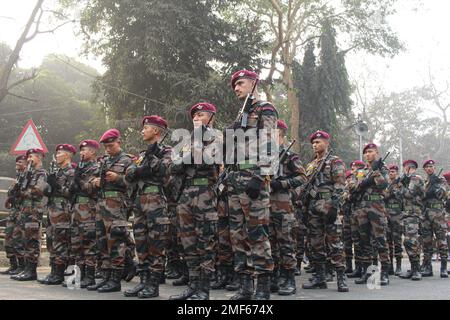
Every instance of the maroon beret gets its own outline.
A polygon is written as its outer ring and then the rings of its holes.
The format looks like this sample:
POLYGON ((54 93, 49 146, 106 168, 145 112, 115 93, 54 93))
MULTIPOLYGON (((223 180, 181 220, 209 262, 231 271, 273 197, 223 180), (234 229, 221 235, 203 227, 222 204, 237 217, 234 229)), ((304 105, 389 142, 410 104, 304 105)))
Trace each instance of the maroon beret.
POLYGON ((152 125, 160 127, 160 128, 167 129, 168 125, 167 121, 163 118, 157 115, 153 115, 149 116, 145 116, 142 120, 142 125, 152 125))
POLYGON ((71 162, 71 166, 73 169, 77 169, 78 165, 77 163, 73 162, 71 162))
POLYGON ((191 118, 193 118, 196 112, 209 112, 213 114, 217 113, 216 112, 216 106, 210 103, 198 103, 190 108, 190 112, 191 118))
POLYGON ((244 78, 248 79, 255 80, 259 81, 259 75, 253 71, 245 70, 246 69, 235 72, 232 76, 231 81, 231 86, 233 90, 234 90, 236 82, 240 79, 244 78))
POLYGON ((412 165, 416 167, 414 168, 418 168, 418 163, 416 161, 412 160, 405 160, 403 163, 403 167, 407 166, 408 165, 412 165))
POLYGON ((61 150, 69 152, 73 154, 76 154, 77 151, 75 147, 69 144, 60 144, 58 145, 57 145, 55 150, 57 151, 61 150))
POLYGON ((287 130, 288 128, 288 127, 284 120, 280 119, 278 119, 277 124, 277 128, 283 130, 287 130))
POLYGON ((350 163, 350 167, 354 166, 365 167, 366 165, 363 161, 359 160, 356 160, 350 163))
POLYGON ((38 148, 35 148, 27 150, 26 154, 27 158, 30 154, 39 154, 43 157, 45 157, 45 153, 44 150, 38 148))
POLYGON ((448 181, 446 182, 450 182, 450 171, 445 173, 444 172, 443 177, 448 181))
POLYGON ((114 141, 115 140, 120 138, 121 136, 119 130, 115 129, 109 129, 102 135, 99 141, 101 142, 99 143, 109 143, 114 141))
POLYGON ((328 132, 318 130, 314 133, 310 135, 309 139, 311 143, 316 139, 321 139, 330 140, 331 138, 330 134, 326 133, 328 132))
POLYGON ((16 157, 15 162, 22 161, 26 161, 27 159, 28 158, 24 155, 20 155, 16 157))
POLYGON ((392 170, 399 171, 399 169, 397 165, 391 164, 392 165, 388 165, 388 170, 392 170))
POLYGON ((378 146, 376 144, 372 143, 368 143, 368 145, 367 143, 363 149, 363 154, 366 153, 367 150, 369 149, 373 149, 378 150, 378 146))
POLYGON ((93 140, 83 140, 79 145, 80 150, 83 147, 89 147, 98 150, 100 148, 100 144, 97 141, 93 140))
POLYGON ((348 178, 352 175, 352 171, 351 170, 347 170, 345 173, 346 178, 348 178))
POLYGON ((423 166, 424 169, 427 165, 435 165, 436 163, 434 160, 431 159, 424 161, 423 166))

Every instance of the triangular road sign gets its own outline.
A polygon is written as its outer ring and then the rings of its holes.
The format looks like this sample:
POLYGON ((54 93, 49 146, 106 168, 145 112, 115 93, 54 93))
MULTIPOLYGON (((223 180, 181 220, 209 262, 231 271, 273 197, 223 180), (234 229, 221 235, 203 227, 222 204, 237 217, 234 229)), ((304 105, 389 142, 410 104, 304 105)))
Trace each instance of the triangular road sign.
POLYGON ((18 139, 15 144, 11 147, 10 154, 25 154, 27 150, 34 148, 42 149, 45 153, 49 152, 39 133, 31 118, 24 127, 18 139))

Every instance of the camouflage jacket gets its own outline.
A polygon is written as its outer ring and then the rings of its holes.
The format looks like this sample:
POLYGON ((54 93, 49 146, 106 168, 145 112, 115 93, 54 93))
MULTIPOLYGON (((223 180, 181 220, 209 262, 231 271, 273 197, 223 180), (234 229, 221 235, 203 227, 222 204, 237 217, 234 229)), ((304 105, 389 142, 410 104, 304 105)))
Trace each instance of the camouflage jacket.
POLYGON ((19 180, 21 176, 25 172, 16 172, 16 180, 9 188, 7 192, 6 206, 11 206, 10 208, 12 211, 21 209, 20 208, 20 206, 21 200, 19 196, 20 185, 19 184, 19 180))
POLYGON ((450 214, 450 187, 448 184, 447 187, 447 194, 445 204, 446 212, 450 214))
POLYGON ((93 199, 97 199, 98 195, 98 188, 95 187, 93 181, 99 174, 99 164, 95 161, 84 162, 82 169, 78 168, 80 178, 79 185, 79 191, 77 194, 78 196, 87 197, 93 199))
POLYGON ((436 204, 442 204, 445 199, 446 193, 447 193, 445 180, 443 178, 439 178, 439 182, 432 185, 430 183, 430 176, 428 176, 425 182, 424 191, 425 192, 424 203, 425 205, 436 204))
POLYGON ((74 177, 75 169, 70 165, 69 165, 65 168, 59 168, 55 174, 57 187, 56 188, 52 193, 52 198, 61 197, 68 199, 72 196, 71 195, 69 191, 71 185, 74 177))
MULTIPOLYGON (((317 196, 316 198, 321 196, 318 194, 327 194, 331 193, 331 197, 337 200, 339 200, 344 192, 345 188, 345 164, 339 157, 335 156, 330 156, 325 165, 323 171, 319 174, 317 179, 313 182, 314 186, 313 189, 317 196)), ((306 170, 306 175, 308 179, 313 175, 322 160, 317 158, 307 165, 306 170)))
POLYGON ((306 173, 303 167, 299 157, 296 153, 288 152, 285 162, 279 164, 279 177, 276 179, 281 182, 282 190, 275 193, 282 192, 291 192, 292 197, 294 201, 297 199, 297 194, 294 190, 306 183, 306 173))
POLYGON ((35 201, 40 201, 43 199, 44 193, 48 188, 47 179, 47 173, 45 169, 41 168, 37 169, 33 169, 30 180, 25 190, 21 191, 22 198, 35 201))
POLYGON ((277 126, 278 114, 276 108, 268 102, 259 101, 254 104, 248 116, 248 120, 247 127, 243 128, 239 125, 234 127, 237 129, 241 129, 251 137, 245 141, 237 141, 234 145, 234 164, 241 162, 239 157, 242 156, 243 160, 247 162, 256 163, 254 167, 245 170, 263 179, 267 175, 273 175, 271 163, 274 163, 277 154, 272 154, 272 150, 276 145, 276 141, 273 140, 277 126), (264 135, 260 134, 263 129, 267 130, 264 135), (259 150, 260 147, 267 152, 259 150), (251 134, 253 132, 256 134, 251 134))
POLYGON ((392 210, 397 211, 401 211, 402 209, 402 205, 403 201, 402 194, 403 186, 400 181, 400 177, 396 179, 391 181, 389 181, 388 186, 384 191, 385 200, 386 206, 392 210))
MULTIPOLYGON (((125 173, 127 169, 132 163, 132 157, 124 152, 122 150, 119 154, 113 157, 109 156, 105 156, 102 161, 101 166, 106 172, 110 171, 115 173, 118 175, 116 180, 112 182, 105 182, 104 191, 117 191, 125 193, 127 192, 127 185, 125 181, 125 173)), ((98 173, 101 174, 101 169, 98 173)))
POLYGON ((420 216, 423 206, 422 200, 424 196, 424 184, 423 180, 420 176, 415 173, 410 175, 409 183, 402 188, 403 202, 404 211, 412 213, 420 216))

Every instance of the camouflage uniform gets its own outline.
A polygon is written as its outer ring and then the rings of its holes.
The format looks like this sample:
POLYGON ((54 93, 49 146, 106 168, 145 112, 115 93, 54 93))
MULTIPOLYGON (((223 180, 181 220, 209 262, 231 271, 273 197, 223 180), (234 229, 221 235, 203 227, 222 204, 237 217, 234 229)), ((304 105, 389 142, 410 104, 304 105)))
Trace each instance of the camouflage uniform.
POLYGON ((9 202, 11 206, 9 210, 9 214, 6 221, 4 245, 6 255, 10 260, 15 259, 20 257, 19 253, 23 244, 22 240, 20 237, 20 224, 19 217, 21 209, 21 199, 16 196, 17 190, 21 187, 18 185, 19 177, 20 173, 17 173, 17 178, 15 183, 9 188, 7 202, 9 202))
MULTIPOLYGON (((388 272, 390 263, 388 245, 386 241, 387 223, 386 211, 383 192, 387 185, 387 170, 384 166, 381 170, 377 170, 373 175, 373 180, 363 189, 360 202, 357 203, 355 213, 357 218, 359 230, 361 249, 361 261, 365 269, 372 264, 374 249, 373 243, 375 243, 375 251, 377 251, 382 265, 382 272, 388 272)), ((365 168, 358 171, 363 179, 369 174, 369 168, 365 168)))
POLYGON ((385 197, 385 201, 387 213, 388 223, 387 239, 389 247, 390 258, 392 263, 394 256, 397 262, 398 267, 401 263, 402 255, 403 251, 402 244, 403 220, 402 203, 402 198, 401 194, 402 190, 402 186, 399 181, 399 178, 389 182, 389 187, 384 191, 385 197))
POLYGON ((443 202, 446 194, 446 188, 445 183, 442 179, 435 176, 434 179, 439 180, 439 182, 431 184, 429 176, 425 184, 425 193, 424 206, 425 204, 424 218, 421 231, 423 240, 424 263, 430 263, 433 252, 433 234, 436 239, 436 244, 440 255, 441 261, 447 260, 448 256, 448 246, 446 236, 447 225, 446 220, 443 202))
POLYGON ((228 273, 233 267, 234 256, 232 248, 230 233, 229 216, 228 199, 225 189, 217 200, 218 221, 217 225, 218 231, 218 243, 216 255, 216 265, 217 269, 226 269, 228 273))
POLYGON ((295 249, 296 257, 297 261, 298 271, 300 271, 302 261, 304 256, 306 252, 306 246, 307 228, 305 223, 306 221, 306 216, 304 212, 304 208, 300 202, 300 197, 301 187, 297 187, 296 189, 292 191, 292 198, 294 209, 295 219, 292 230, 294 243, 295 243, 295 249))

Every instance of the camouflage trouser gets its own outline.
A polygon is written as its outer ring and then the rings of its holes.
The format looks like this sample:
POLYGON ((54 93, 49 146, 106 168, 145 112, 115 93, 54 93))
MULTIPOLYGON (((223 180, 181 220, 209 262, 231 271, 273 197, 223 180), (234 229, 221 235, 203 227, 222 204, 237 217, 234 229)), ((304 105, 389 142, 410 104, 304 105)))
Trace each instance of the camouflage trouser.
POLYGON ((24 256, 25 241, 24 236, 25 232, 24 219, 23 221, 24 216, 21 213, 22 209, 19 209, 16 213, 16 215, 14 227, 12 231, 12 241, 16 257, 21 258, 25 257, 24 256))
POLYGON ((341 240, 342 232, 342 226, 338 218, 329 218, 333 213, 332 203, 331 199, 322 199, 318 200, 311 200, 308 213, 309 238, 311 246, 311 260, 314 265, 326 265, 328 257, 331 261, 331 263, 335 268, 337 270, 342 270, 345 268, 344 263, 344 257, 343 244, 341 240))
POLYGON ((274 269, 282 268, 286 270, 293 270, 297 265, 297 259, 295 253, 295 242, 292 236, 292 231, 295 221, 295 217, 290 197, 290 194, 278 192, 271 195, 270 203, 271 207, 270 222, 270 241, 274 263, 274 269))
POLYGON ((343 216, 343 233, 342 235, 344 247, 344 251, 346 259, 353 259, 353 243, 352 239, 351 218, 351 213, 349 212, 345 212, 343 216))
POLYGON ((96 242, 96 214, 98 210, 94 200, 89 200, 85 201, 78 201, 74 207, 73 218, 71 230, 71 253, 75 259, 77 265, 84 265, 92 267, 96 266, 97 249, 96 242))
POLYGON ((257 199, 253 200, 245 193, 246 186, 253 176, 246 172, 231 172, 229 176, 228 186, 230 230, 231 241, 234 254, 234 266, 236 272, 240 273, 255 274, 253 275, 272 273, 274 267, 269 236, 270 210, 270 200, 267 185, 261 192, 257 199))
POLYGON ((33 263, 38 264, 39 260, 40 253, 41 235, 41 226, 43 211, 44 209, 41 203, 34 203, 34 205, 24 205, 19 218, 23 221, 23 232, 22 236, 24 240, 23 257, 29 262, 33 263))
POLYGON ((359 227, 358 222, 356 210, 358 210, 355 208, 351 213, 350 218, 351 240, 353 244, 354 254, 355 264, 358 263, 358 264, 362 263, 361 252, 361 243, 359 227))
POLYGON ((222 196, 218 200, 217 206, 218 216, 218 225, 217 223, 218 231, 218 237, 217 256, 216 258, 218 266, 223 266, 232 267, 234 257, 231 243, 230 234, 229 214, 228 205, 228 200, 227 196, 222 196))
POLYGON ((180 232, 180 238, 184 251, 184 257, 188 267, 190 275, 198 276, 201 270, 208 272, 215 272, 215 264, 217 245, 217 232, 218 214, 216 208, 216 200, 213 192, 210 186, 191 186, 184 189, 177 210, 180 232))
POLYGON ((383 201, 363 201, 363 206, 358 208, 355 213, 356 214, 359 228, 361 251, 361 262, 366 265, 371 265, 374 257, 374 250, 378 252, 380 263, 385 267, 390 264, 388 245, 386 239, 387 226, 386 209, 383 201))
POLYGON ((446 260, 448 256, 448 247, 446 233, 447 229, 447 225, 445 215, 443 209, 433 209, 427 208, 424 215, 424 219, 422 222, 423 253, 424 255, 423 257, 424 261, 430 261, 433 253, 433 234, 436 240, 436 245, 438 249, 440 256, 441 260, 446 260))
POLYGON ((406 212, 403 219, 403 222, 404 246, 409 258, 411 263, 417 262, 418 264, 420 260, 420 254, 419 231, 419 227, 421 218, 415 215, 411 215, 406 212))
POLYGON ((70 226, 71 218, 67 208, 59 203, 57 204, 53 204, 48 207, 48 219, 50 222, 50 226, 46 226, 51 228, 51 245, 48 249, 50 254, 50 258, 54 259, 54 263, 57 265, 66 265, 69 259, 70 243, 70 226))
POLYGON ((388 225, 387 240, 388 242, 390 255, 391 257, 402 258, 403 249, 402 246, 403 221, 402 213, 401 211, 390 210, 388 216, 388 225))
POLYGON ((156 273, 163 273, 165 269, 166 257, 166 249, 169 243, 169 234, 170 222, 166 200, 159 192, 141 194, 137 197, 135 203, 136 207, 133 227, 133 231, 136 243, 136 249, 139 263, 138 270, 143 271, 147 270, 156 273))
POLYGON ((305 254, 306 249, 306 245, 307 229, 303 220, 303 213, 301 208, 295 208, 295 221, 292 230, 292 236, 295 246, 295 251, 297 263, 301 263, 305 254))
POLYGON ((16 243, 16 239, 14 237, 14 230, 16 227, 19 214, 16 209, 12 209, 9 214, 6 223, 5 231, 3 232, 5 233, 4 244, 5 251, 7 258, 11 258, 17 256, 18 243, 16 243))
POLYGON ((168 204, 168 210, 170 222, 169 231, 169 242, 166 249, 167 263, 171 263, 179 261, 182 259, 182 254, 183 250, 181 244, 178 234, 178 229, 179 229, 177 220, 176 209, 176 204, 168 204))
POLYGON ((109 198, 99 200, 99 211, 96 217, 96 228, 97 244, 102 260, 102 269, 123 269, 125 260, 125 256, 129 246, 129 234, 127 218, 128 209, 125 204, 125 200, 123 196, 118 197, 107 197, 109 198))

